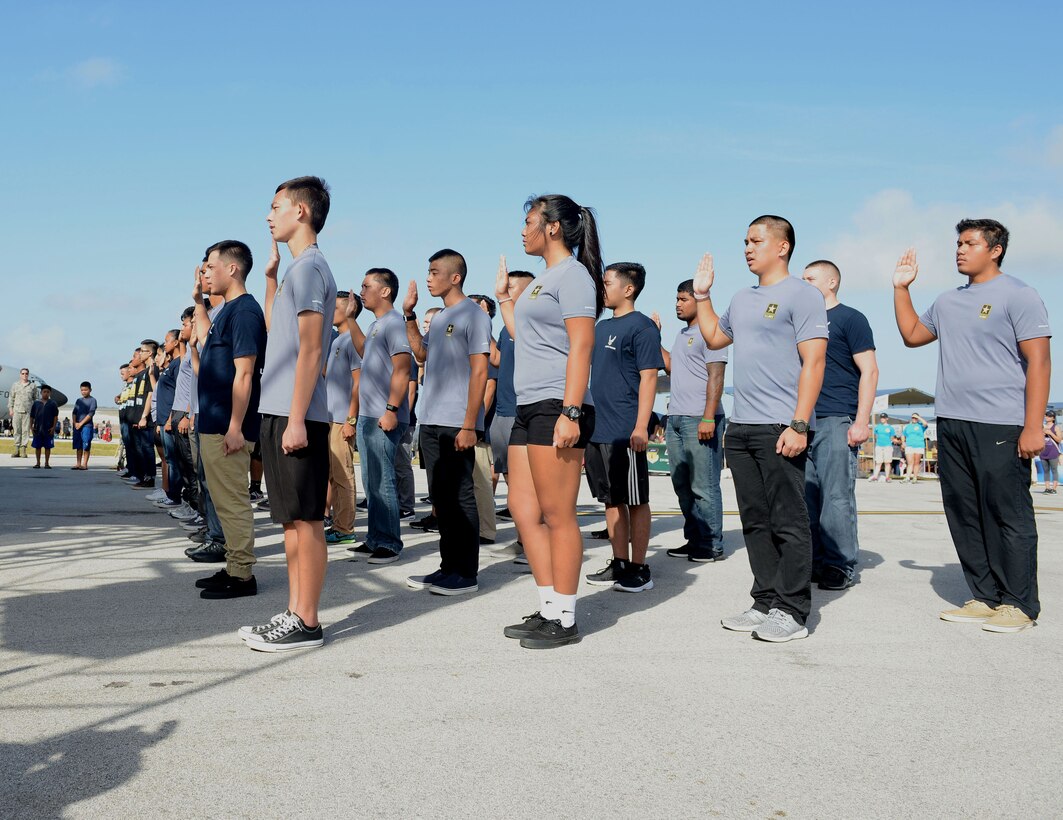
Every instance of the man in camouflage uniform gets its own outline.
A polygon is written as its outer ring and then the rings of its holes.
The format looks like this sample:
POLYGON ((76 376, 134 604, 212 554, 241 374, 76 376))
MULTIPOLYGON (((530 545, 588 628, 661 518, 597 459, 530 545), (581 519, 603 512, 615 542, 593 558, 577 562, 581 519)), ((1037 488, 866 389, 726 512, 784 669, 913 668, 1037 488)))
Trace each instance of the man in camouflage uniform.
POLYGON ((13 457, 27 457, 27 450, 31 433, 29 411, 39 396, 38 386, 29 380, 29 370, 23 367, 20 372, 20 379, 12 385, 9 397, 9 414, 12 418, 15 451, 13 457))

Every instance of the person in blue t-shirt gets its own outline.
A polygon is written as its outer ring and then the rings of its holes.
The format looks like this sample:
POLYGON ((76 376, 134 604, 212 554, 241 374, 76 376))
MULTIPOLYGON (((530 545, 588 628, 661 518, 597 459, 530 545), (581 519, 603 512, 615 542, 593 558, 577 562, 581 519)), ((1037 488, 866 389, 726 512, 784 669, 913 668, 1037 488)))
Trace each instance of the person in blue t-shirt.
POLYGON ((41 468, 41 450, 45 450, 45 468, 50 470, 50 454, 54 446, 54 437, 58 422, 59 411, 56 403, 51 398, 51 387, 43 384, 40 390, 40 399, 34 402, 30 410, 30 419, 32 434, 32 446, 35 450, 36 460, 35 468, 41 468))
POLYGON ((595 403, 595 425, 585 455, 586 480, 596 498, 606 505, 606 519, 614 556, 601 571, 585 576, 591 586, 610 586, 627 593, 653 589, 650 569, 646 562, 651 519, 647 454, 650 420, 656 392, 659 369, 664 368, 660 332, 653 320, 635 309, 635 301, 645 286, 646 272, 640 263, 619 263, 607 267, 603 276, 604 306, 613 310, 613 316, 596 324, 590 387, 595 403))
POLYGON ((907 465, 907 472, 902 481, 906 483, 917 482, 919 473, 921 461, 925 451, 925 433, 928 426, 919 414, 913 412, 910 422, 903 427, 901 432, 904 439, 905 457, 907 465))
POLYGON ((893 444, 894 428, 888 422, 888 416, 885 412, 879 416, 879 422, 872 428, 875 439, 874 456, 874 465, 871 473, 868 478, 869 481, 877 481, 880 467, 885 481, 889 483, 893 452, 893 444))
POLYGON ((93 418, 97 408, 97 400, 91 396, 91 382, 85 381, 80 384, 81 397, 75 402, 73 413, 73 442, 76 458, 76 465, 70 469, 79 470, 87 470, 92 441, 94 436, 94 427, 93 418))

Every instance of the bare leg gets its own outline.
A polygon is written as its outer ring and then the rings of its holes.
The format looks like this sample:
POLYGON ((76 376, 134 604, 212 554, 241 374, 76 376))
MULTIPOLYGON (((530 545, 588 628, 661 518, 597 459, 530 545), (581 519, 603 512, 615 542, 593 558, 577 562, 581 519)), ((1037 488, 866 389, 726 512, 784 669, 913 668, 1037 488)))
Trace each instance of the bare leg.
POLYGON ((632 563, 645 564, 651 525, 651 509, 648 503, 627 508, 630 522, 631 554, 632 563))
POLYGON ((298 587, 298 608, 292 606, 292 611, 299 615, 307 627, 313 628, 319 625, 318 610, 327 568, 327 550, 323 528, 315 521, 294 521, 293 525, 298 541, 299 564, 298 587))
MULTIPOLYGON (((558 594, 573 595, 577 593, 583 554, 583 544, 576 514, 576 502, 578 494, 583 451, 575 448, 558 448, 530 444, 526 449, 533 482, 549 538, 553 586, 558 594)), ((527 534, 522 526, 521 533, 527 534)))
POLYGON ((614 558, 629 560, 629 555, 628 545, 630 537, 630 525, 627 506, 607 506, 605 510, 606 523, 609 533, 614 558))
POLYGON ((537 586, 543 587, 554 585, 549 532, 543 522, 543 513, 537 499, 528 456, 529 447, 523 446, 510 446, 508 454, 509 470, 507 477, 508 488, 507 503, 509 507, 537 586))
POLYGON ((283 525, 285 551, 289 584, 289 596, 288 609, 295 613, 299 604, 299 580, 300 576, 299 567, 299 542, 297 532, 293 523, 288 523, 283 525))

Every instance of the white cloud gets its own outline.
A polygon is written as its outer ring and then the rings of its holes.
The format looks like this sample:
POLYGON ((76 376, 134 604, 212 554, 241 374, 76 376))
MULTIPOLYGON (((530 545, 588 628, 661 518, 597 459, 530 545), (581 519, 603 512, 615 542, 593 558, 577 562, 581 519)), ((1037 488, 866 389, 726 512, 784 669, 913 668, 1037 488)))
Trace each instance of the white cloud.
POLYGON ((114 59, 105 57, 97 57, 85 60, 76 64, 68 69, 67 74, 76 84, 84 88, 94 88, 117 83, 124 77, 125 69, 123 65, 114 59))
POLYGON ((916 247, 920 271, 918 285, 944 287, 957 282, 954 256, 956 223, 964 217, 997 219, 1008 227, 1011 237, 1005 265, 1006 271, 1024 279, 1047 274, 1058 266, 1058 239, 1063 233, 1063 204, 1042 199, 1021 204, 1005 201, 960 204, 947 202, 917 203, 909 191, 889 189, 875 194, 854 214, 851 228, 823 245, 824 255, 837 263, 845 275, 845 290, 877 290, 888 287, 898 258, 908 246, 916 247))

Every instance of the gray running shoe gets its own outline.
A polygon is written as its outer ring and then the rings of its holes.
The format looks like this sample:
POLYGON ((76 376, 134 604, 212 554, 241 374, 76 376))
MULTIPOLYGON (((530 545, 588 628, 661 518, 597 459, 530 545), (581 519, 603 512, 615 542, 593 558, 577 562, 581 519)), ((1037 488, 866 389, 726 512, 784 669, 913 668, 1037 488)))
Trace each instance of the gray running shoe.
POLYGON ((725 629, 742 632, 751 632, 759 626, 767 622, 768 615, 752 608, 740 614, 721 619, 721 624, 725 629))
POLYGON ((753 637, 759 640, 774 642, 784 642, 807 637, 809 633, 806 627, 797 623, 791 615, 779 609, 772 608, 769 612, 765 623, 756 627, 753 631, 753 637))

